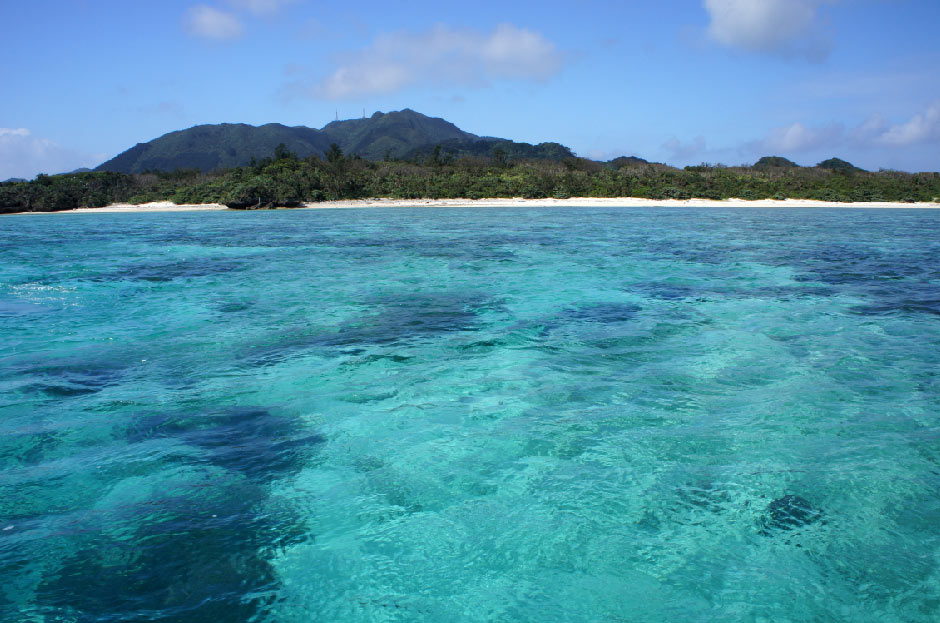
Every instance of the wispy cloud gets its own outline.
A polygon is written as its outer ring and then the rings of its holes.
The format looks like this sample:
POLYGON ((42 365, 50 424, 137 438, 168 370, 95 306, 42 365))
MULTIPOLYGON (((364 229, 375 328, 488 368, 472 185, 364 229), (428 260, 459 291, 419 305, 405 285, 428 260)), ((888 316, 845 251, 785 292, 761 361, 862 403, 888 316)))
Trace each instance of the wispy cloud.
POLYGON ((303 0, 225 0, 231 11, 224 10, 204 4, 194 5, 185 12, 183 20, 184 28, 190 35, 219 41, 239 39, 244 33, 246 29, 236 13, 249 14, 249 18, 268 17, 274 16, 283 8, 289 5, 301 2, 303 0))
POLYGON ((380 35, 367 48, 340 58, 339 66, 328 76, 309 86, 295 84, 287 86, 288 90, 326 99, 339 99, 393 92, 407 87, 434 84, 484 86, 494 79, 545 81, 558 73, 564 65, 564 57, 555 44, 539 33, 510 24, 501 24, 489 32, 454 28, 441 24, 421 33, 399 33, 380 35))
POLYGON ((668 141, 661 146, 671 154, 672 159, 685 161, 706 151, 707 146, 704 136, 696 136, 691 143, 683 144, 674 136, 668 141))
POLYGON ((30 131, 25 128, 0 128, 0 139, 10 137, 8 138, 17 137, 26 137, 30 135, 30 131))
POLYGON ((940 142, 940 99, 931 103, 925 112, 915 115, 905 123, 889 127, 882 132, 876 139, 880 144, 896 146, 905 146, 922 143, 940 142))
POLYGON ((747 51, 789 57, 802 57, 812 61, 823 61, 831 50, 832 45, 822 28, 819 17, 819 8, 827 0, 703 0, 704 7, 711 19, 707 32, 710 38, 722 45, 747 51))
POLYGON ((101 163, 105 159, 103 154, 88 154, 66 148, 48 139, 35 136, 26 128, 0 128, 0 181, 13 177, 30 179, 39 173, 53 174, 71 171, 81 167, 91 167, 101 163))
POLYGON ((205 5, 197 5, 188 9, 184 15, 184 28, 190 35, 219 41, 236 39, 244 35, 244 29, 240 21, 234 14, 205 5))
POLYGON ((833 123, 817 127, 810 127, 798 122, 791 125, 772 129, 765 138, 749 143, 750 148, 755 152, 776 154, 781 153, 791 154, 816 150, 826 146, 835 146, 843 141, 845 134, 844 128, 841 124, 833 123))
POLYGON ((940 99, 930 103, 924 111, 915 114, 902 123, 890 124, 882 114, 873 114, 855 128, 847 129, 841 124, 835 123, 812 127, 798 122, 791 125, 775 128, 763 139, 747 143, 745 149, 751 153, 794 154, 848 146, 853 148, 894 147, 906 147, 922 144, 940 144, 940 99))
POLYGON ((276 13, 285 6, 299 2, 301 0, 227 0, 228 4, 238 9, 243 10, 255 15, 264 16, 272 15, 276 13))

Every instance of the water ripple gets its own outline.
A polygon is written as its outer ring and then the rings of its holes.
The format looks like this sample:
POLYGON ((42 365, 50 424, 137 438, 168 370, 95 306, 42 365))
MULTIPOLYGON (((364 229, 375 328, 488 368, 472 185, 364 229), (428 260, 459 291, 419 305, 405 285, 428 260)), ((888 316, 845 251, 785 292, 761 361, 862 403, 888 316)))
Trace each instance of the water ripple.
POLYGON ((940 615, 940 299, 940 215, 937 211, 587 209, 371 210, 6 217, 0 224, 0 559, 0 621, 665 621, 935 621, 940 615))

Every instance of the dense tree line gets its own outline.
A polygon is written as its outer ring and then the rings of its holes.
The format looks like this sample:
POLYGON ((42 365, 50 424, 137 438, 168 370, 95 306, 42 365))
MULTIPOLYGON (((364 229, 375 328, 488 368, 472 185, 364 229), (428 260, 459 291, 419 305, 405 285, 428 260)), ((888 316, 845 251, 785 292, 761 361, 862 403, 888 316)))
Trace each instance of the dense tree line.
POLYGON ((141 203, 166 200, 178 203, 222 203, 240 209, 291 207, 306 202, 377 197, 406 199, 516 197, 536 198, 601 197, 643 197, 653 199, 797 198, 825 201, 937 201, 940 196, 940 173, 870 172, 849 168, 774 166, 766 158, 753 167, 728 167, 706 164, 679 169, 625 157, 605 164, 574 157, 557 161, 519 159, 496 149, 488 157, 458 156, 440 148, 404 161, 374 161, 346 157, 335 144, 322 159, 316 156, 300 159, 281 146, 272 157, 245 166, 209 173, 192 170, 135 174, 92 172, 40 177, 30 182, 8 182, 0 184, 0 212, 53 211, 102 206, 117 202, 141 203))

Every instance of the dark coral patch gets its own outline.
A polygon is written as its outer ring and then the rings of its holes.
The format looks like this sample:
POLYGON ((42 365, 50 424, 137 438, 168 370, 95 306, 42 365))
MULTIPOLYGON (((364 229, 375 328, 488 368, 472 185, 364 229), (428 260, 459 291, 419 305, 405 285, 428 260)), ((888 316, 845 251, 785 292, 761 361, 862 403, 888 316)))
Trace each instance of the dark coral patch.
POLYGON ((609 302, 607 303, 592 303, 566 309, 561 315, 565 321, 576 322, 591 322, 605 324, 625 322, 632 320, 641 309, 638 305, 609 302))
POLYGON ((768 506, 762 520, 761 534, 768 535, 776 531, 789 531, 812 524, 822 518, 822 512, 805 499, 795 495, 786 495, 772 501, 768 506))
POLYGON ((175 437, 187 444, 204 450, 202 460, 216 466, 241 473, 254 480, 268 480, 293 471, 310 451, 325 440, 322 436, 305 430, 293 419, 273 414, 263 408, 231 407, 192 414, 160 414, 145 417, 134 424, 128 432, 129 441, 139 441, 160 437, 175 437))

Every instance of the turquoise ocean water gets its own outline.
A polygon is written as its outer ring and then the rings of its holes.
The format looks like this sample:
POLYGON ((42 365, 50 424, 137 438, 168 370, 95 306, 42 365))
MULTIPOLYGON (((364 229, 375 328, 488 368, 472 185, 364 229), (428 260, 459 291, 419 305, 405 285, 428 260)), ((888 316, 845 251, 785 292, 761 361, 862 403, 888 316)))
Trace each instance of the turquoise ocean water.
POLYGON ((940 211, 894 210, 394 209, 162 214, 74 214, 3 217, 0 228, 0 620, 17 622, 598 621, 924 621, 940 621, 940 211))

